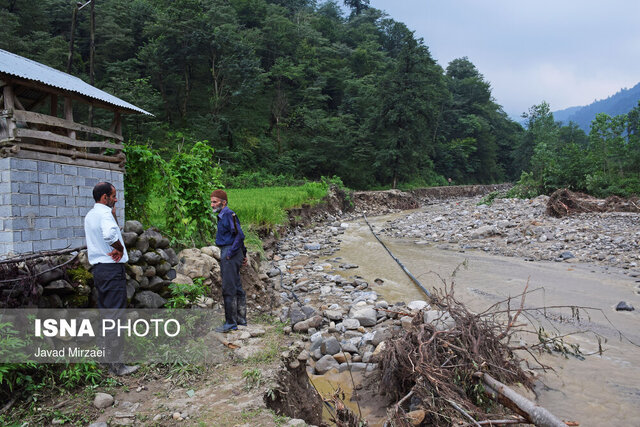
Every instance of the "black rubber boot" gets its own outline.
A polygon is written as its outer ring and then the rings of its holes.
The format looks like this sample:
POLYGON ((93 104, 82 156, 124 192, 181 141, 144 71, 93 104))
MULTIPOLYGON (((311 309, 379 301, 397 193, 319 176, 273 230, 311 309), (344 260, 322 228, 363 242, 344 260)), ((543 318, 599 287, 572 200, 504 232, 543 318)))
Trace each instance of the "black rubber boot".
POLYGON ((245 295, 241 295, 243 296, 237 296, 236 300, 237 302, 237 324, 241 326, 246 326, 247 324, 246 313, 247 312, 246 307, 246 299, 245 295))
POLYGON ((224 296, 225 322, 225 326, 233 327, 237 327, 237 319, 238 305, 236 296, 224 296))

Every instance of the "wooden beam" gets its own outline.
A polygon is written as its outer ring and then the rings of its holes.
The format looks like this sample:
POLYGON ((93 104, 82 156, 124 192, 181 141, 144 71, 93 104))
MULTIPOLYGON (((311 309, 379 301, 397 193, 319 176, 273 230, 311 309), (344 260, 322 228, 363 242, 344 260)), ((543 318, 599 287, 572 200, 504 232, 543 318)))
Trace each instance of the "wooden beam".
POLYGON ((84 141, 71 138, 48 131, 40 131, 29 129, 23 129, 19 128, 14 131, 15 138, 19 138, 23 137, 56 142, 67 145, 80 148, 95 148, 112 149, 120 151, 124 148, 122 144, 117 144, 101 141, 84 141))
MULTIPOLYGON (((14 104, 13 87, 11 84, 8 84, 3 87, 4 103, 4 108, 7 110, 14 110, 15 108, 14 104)), ((7 130, 9 138, 13 137, 16 126, 15 120, 12 118, 7 118, 7 130)))
POLYGON ((115 133, 121 137, 122 139, 122 118, 120 112, 115 112, 114 116, 115 124, 115 133))
POLYGON ((31 111, 37 107, 42 104, 49 98, 49 94, 42 94, 38 99, 33 102, 26 108, 24 109, 27 111, 31 111))
POLYGON ((121 141, 124 140, 122 136, 116 133, 107 131, 96 127, 92 127, 55 117, 33 112, 16 110, 13 114, 16 120, 23 121, 30 123, 34 123, 41 124, 90 133, 121 141))
POLYGON ((124 172, 124 167, 125 161, 118 164, 77 158, 75 159, 69 157, 46 153, 25 150, 21 150, 11 156, 11 157, 60 163, 65 164, 110 170, 121 172, 124 172))
POLYGON ((16 107, 17 107, 21 110, 25 110, 24 106, 23 105, 19 99, 17 95, 14 94, 14 100, 16 107))
MULTIPOLYGON (((72 122, 73 122, 73 105, 72 101, 73 100, 68 97, 66 99, 65 97, 64 108, 64 115, 66 120, 72 122)), ((69 137, 70 138, 75 139, 76 137, 76 133, 74 130, 68 129, 67 133, 69 137)))
POLYGON ((21 142, 17 142, 16 145, 22 150, 28 150, 67 156, 76 159, 76 158, 101 161, 111 163, 121 163, 124 159, 124 155, 114 156, 109 156, 85 152, 74 150, 70 150, 45 146, 37 144, 29 144, 21 142))

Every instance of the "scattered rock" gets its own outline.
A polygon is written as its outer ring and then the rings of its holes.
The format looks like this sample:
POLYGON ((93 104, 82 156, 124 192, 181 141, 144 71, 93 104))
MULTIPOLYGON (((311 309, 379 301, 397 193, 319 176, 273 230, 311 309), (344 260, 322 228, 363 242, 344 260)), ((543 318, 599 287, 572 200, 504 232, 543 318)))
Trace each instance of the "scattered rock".
POLYGON ((114 404, 114 397, 108 394, 99 392, 95 395, 93 403, 94 407, 101 409, 109 407, 114 404))
POLYGON ((615 308, 616 311, 634 311, 635 309, 632 305, 624 301, 620 301, 615 308))

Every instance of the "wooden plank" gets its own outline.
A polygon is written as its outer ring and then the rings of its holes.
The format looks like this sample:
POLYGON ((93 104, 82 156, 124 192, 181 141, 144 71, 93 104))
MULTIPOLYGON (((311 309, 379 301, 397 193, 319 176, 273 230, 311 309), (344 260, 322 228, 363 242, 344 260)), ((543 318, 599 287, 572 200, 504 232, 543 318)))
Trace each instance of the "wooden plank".
POLYGON ((95 134, 109 138, 115 139, 119 141, 123 140, 122 136, 116 133, 107 131, 96 127, 92 127, 70 121, 63 119, 29 111, 23 111, 17 110, 13 112, 16 120, 59 127, 95 134))
POLYGON ((83 159, 73 159, 69 157, 51 154, 26 150, 22 150, 11 156, 11 157, 45 161, 50 162, 95 168, 124 172, 124 161, 119 164, 83 159))
MULTIPOLYGON (((11 84, 7 84, 7 85, 3 87, 4 103, 4 108, 11 111, 15 110, 13 93, 13 88, 11 84)), ((6 122, 7 126, 7 133, 9 137, 13 136, 16 125, 14 118, 7 118, 6 122)))
POLYGON ((49 147, 41 145, 17 142, 17 146, 22 150, 26 149, 28 150, 41 152, 69 156, 75 158, 81 158, 111 163, 121 163, 124 159, 124 155, 116 156, 109 156, 72 150, 68 150, 54 147, 49 147))
MULTIPOLYGON (((66 120, 72 122, 73 122, 73 106, 72 99, 68 97, 66 97, 64 101, 64 115, 66 120)), ((72 139, 76 139, 76 133, 74 130, 70 130, 68 129, 67 131, 68 137, 72 139)))
POLYGON ((14 132, 15 137, 19 138, 20 137, 31 138, 56 142, 79 148, 95 148, 112 149, 120 151, 123 150, 124 146, 120 144, 111 143, 102 141, 86 141, 74 139, 48 131, 40 131, 29 129, 17 128, 14 132))

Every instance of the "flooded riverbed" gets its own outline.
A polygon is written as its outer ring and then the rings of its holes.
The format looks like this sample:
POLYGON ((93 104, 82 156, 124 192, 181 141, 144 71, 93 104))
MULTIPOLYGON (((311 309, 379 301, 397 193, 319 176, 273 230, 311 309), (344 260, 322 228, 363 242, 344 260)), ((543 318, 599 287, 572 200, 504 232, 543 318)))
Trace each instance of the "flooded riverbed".
MULTIPOLYGON (((539 359, 544 363, 553 367, 556 371, 543 374, 536 390, 538 402, 563 420, 576 420, 583 426, 624 425, 640 425, 640 347, 629 342, 640 344, 640 312, 616 312, 613 308, 622 299, 640 307, 638 296, 634 292, 635 280, 617 269, 577 263, 529 262, 522 259, 489 255, 480 251, 460 252, 416 244, 413 240, 391 239, 380 236, 389 248, 421 282, 427 289, 442 285, 441 278, 450 282, 451 273, 466 260, 466 268, 460 268, 455 278, 456 296, 472 311, 482 311, 491 305, 508 297, 519 295, 529 282, 529 291, 537 290, 526 296, 526 307, 578 306, 592 308, 581 314, 581 323, 571 321, 571 309, 549 308, 546 313, 555 320, 548 320, 541 316, 535 319, 548 331, 556 329, 563 334, 579 331, 590 331, 567 338, 567 342, 578 344, 584 353, 596 352, 598 348, 597 334, 603 341, 604 355, 590 355, 582 361, 572 357, 567 359, 559 355, 542 355, 539 359)), ((358 269, 345 271, 344 275, 361 275, 389 303, 426 299, 421 290, 415 285, 375 239, 364 221, 354 221, 343 236, 340 250, 333 257, 340 257, 342 261, 359 265, 358 269), (374 278, 384 280, 383 285, 374 285, 374 278)), ((369 219, 376 230, 380 229, 393 215, 369 219)))

